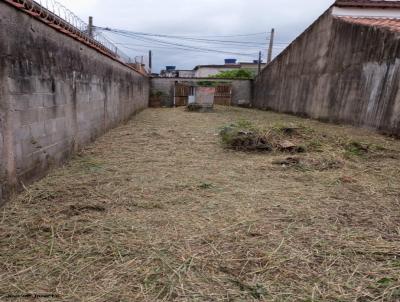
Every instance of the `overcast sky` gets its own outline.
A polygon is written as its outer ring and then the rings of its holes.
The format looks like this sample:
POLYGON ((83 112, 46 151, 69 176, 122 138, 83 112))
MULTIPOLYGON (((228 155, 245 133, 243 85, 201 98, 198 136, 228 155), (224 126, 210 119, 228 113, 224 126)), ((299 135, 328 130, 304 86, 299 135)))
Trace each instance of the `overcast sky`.
POLYGON ((283 44, 277 44, 274 55, 280 52, 286 43, 290 42, 303 31, 335 1, 332 0, 183 0, 57 0, 86 21, 91 14, 96 26, 127 30, 137 32, 173 35, 180 35, 208 39, 257 42, 260 46, 246 44, 230 45, 195 43, 191 41, 171 40, 164 40, 171 42, 200 47, 243 54, 243 56, 229 54, 193 52, 170 48, 153 42, 136 40, 107 33, 108 37, 119 44, 120 49, 132 57, 145 55, 147 61, 147 49, 152 48, 154 56, 153 61, 154 71, 158 71, 166 65, 174 65, 181 69, 191 69, 198 64, 214 64, 223 63, 223 58, 236 58, 241 61, 251 61, 257 58, 258 51, 262 50, 265 57, 267 41, 267 33, 273 26, 276 30, 276 41, 283 44), (221 36, 246 34, 265 32, 265 34, 243 37, 214 37, 221 36), (260 44, 265 42, 265 48, 260 44))

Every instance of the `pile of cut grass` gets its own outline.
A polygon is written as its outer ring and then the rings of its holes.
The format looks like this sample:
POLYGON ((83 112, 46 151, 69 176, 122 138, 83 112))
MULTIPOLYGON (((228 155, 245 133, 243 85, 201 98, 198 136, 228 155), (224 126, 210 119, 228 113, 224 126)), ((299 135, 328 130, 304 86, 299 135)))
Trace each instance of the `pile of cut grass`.
POLYGON ((297 143, 301 141, 301 136, 300 128, 289 126, 275 126, 265 130, 258 128, 248 121, 244 120, 241 120, 236 123, 233 123, 227 126, 222 127, 220 131, 220 136, 224 145, 227 147, 237 150, 244 151, 262 151, 271 152, 276 151, 296 153, 301 153, 306 151, 305 147, 297 143))
MULTIPOLYGON (((216 106, 215 113, 196 116, 182 109, 150 109, 144 111, 127 124, 113 130, 84 150, 66 165, 51 172, 49 176, 32 185, 0 210, 0 301, 24 302, 36 297, 36 301, 97 301, 101 302, 134 301, 258 301, 396 301, 400 299, 400 182, 400 165, 396 156, 400 149, 400 142, 362 129, 333 125, 268 112, 216 106), (292 140, 301 139, 308 152, 299 154, 239 152, 221 147, 220 139, 215 130, 219 127, 240 120, 250 120, 257 129, 301 128, 292 140), (347 146, 355 142, 368 147, 367 153, 348 152, 347 146), (341 161, 337 168, 334 161, 341 161)), ((290 137, 285 129, 282 137, 290 137)))

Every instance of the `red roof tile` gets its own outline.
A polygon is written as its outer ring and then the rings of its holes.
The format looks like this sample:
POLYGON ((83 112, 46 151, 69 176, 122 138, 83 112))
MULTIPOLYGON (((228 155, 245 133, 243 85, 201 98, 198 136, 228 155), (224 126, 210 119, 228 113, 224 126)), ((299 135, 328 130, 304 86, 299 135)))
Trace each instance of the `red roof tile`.
POLYGON ((335 6, 344 7, 366 7, 385 8, 400 8, 400 1, 392 0, 337 0, 335 4, 335 6))
POLYGON ((356 24, 364 25, 383 28, 393 31, 400 32, 400 19, 378 18, 371 18, 343 17, 337 17, 341 20, 345 22, 356 24))

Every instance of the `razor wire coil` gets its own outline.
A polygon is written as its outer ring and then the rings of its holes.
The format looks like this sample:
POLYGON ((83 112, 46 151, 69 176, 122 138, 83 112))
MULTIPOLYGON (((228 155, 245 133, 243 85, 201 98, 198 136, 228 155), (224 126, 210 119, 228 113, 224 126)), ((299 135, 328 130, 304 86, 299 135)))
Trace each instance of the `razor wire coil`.
POLYGON ((91 36, 89 36, 88 28, 88 24, 81 19, 65 6, 55 0, 12 0, 12 2, 16 3, 21 7, 33 14, 39 17, 47 23, 51 23, 56 26, 75 35, 81 40, 93 45, 112 56, 126 63, 131 63, 132 61, 130 57, 125 54, 114 44, 106 37, 102 33, 97 32, 91 36))

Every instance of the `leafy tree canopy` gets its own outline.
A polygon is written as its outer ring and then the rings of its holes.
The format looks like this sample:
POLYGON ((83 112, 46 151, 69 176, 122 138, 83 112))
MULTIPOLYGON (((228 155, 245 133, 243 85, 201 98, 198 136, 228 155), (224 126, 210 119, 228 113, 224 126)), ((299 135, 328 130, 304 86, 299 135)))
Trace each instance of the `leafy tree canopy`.
POLYGON ((236 70, 231 70, 223 71, 215 75, 209 77, 215 78, 228 79, 252 79, 255 77, 255 73, 251 70, 243 69, 234 69, 236 70))

